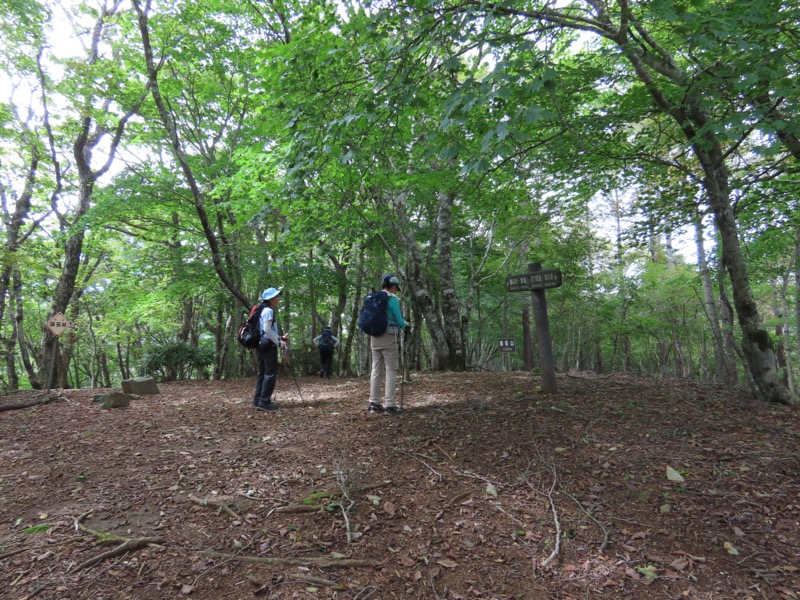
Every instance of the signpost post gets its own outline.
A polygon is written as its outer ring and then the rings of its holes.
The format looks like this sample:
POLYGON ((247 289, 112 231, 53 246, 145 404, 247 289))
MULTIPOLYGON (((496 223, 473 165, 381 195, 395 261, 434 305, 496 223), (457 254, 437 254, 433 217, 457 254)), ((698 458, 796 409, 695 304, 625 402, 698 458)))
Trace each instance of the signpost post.
POLYGON ((543 270, 540 263, 529 263, 527 273, 507 276, 506 285, 508 291, 531 291, 538 341, 542 374, 542 391, 553 394, 556 390, 555 365, 553 355, 551 337, 544 290, 559 287, 562 283, 562 275, 560 270, 543 270))
POLYGON ((47 327, 56 338, 56 339, 53 349, 47 383, 47 393, 49 393, 52 387, 52 383, 55 361, 58 350, 59 336, 65 331, 73 325, 66 319, 63 314, 59 312, 55 315, 47 320, 46 325, 47 327))

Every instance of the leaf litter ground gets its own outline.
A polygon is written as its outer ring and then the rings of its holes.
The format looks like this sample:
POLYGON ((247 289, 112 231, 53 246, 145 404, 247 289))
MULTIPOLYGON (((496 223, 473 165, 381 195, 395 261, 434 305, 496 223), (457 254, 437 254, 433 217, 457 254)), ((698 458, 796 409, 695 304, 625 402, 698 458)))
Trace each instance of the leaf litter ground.
MULTIPOLYGON (((417 374, 404 390, 404 415, 367 415, 368 379, 299 379, 302 399, 290 376, 280 379, 277 413, 256 412, 251 405, 253 381, 161 383, 161 395, 136 398, 129 408, 102 410, 91 400, 104 390, 62 390, 57 400, 37 407, 0 411, 0 597, 9 599, 246 598, 337 598, 357 600, 410 597, 441 599, 732 598, 800 598, 800 416, 796 410, 761 404, 721 388, 622 376, 596 377, 589 374, 559 377, 557 395, 538 395, 536 377, 526 373, 467 373, 463 374, 417 374)), ((0 398, 0 407, 41 396, 42 392, 21 392, 0 398)))

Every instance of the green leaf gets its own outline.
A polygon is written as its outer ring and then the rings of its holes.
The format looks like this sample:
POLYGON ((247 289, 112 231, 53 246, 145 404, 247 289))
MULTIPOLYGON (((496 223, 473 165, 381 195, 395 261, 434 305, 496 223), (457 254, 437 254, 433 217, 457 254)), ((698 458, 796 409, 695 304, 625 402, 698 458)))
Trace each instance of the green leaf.
POLYGON ((658 576, 657 569, 654 565, 649 565, 645 567, 637 567, 636 570, 641 574, 650 579, 656 579, 658 576))
POLYGON ((28 534, 34 534, 38 533, 47 532, 51 527, 51 525, 43 524, 32 526, 23 530, 23 533, 28 534))

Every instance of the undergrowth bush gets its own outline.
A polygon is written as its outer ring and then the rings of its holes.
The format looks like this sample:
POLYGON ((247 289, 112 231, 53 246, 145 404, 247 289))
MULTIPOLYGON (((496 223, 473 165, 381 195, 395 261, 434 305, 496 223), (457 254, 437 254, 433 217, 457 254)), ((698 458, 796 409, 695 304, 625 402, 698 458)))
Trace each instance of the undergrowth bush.
POLYGON ((168 381, 183 380, 192 378, 192 374, 196 372, 198 378, 208 378, 208 369, 214 362, 214 356, 211 350, 196 347, 184 342, 169 342, 160 346, 151 346, 146 352, 141 364, 141 371, 145 374, 153 377, 161 381, 168 381))

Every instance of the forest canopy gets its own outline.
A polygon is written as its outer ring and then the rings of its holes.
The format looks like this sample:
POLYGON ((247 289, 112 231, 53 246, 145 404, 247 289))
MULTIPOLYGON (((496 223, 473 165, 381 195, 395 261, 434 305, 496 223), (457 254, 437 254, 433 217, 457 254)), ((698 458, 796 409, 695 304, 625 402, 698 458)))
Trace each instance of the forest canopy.
POLYGON ((537 363, 530 294, 506 291, 505 279, 536 263, 563 273, 563 285, 546 293, 557 369, 636 373, 746 386, 762 401, 794 402, 800 352, 800 215, 798 209, 800 142, 800 5, 773 0, 504 2, 446 1, 267 2, 111 0, 65 3, 5 0, 0 37, 0 241, 0 349, 5 359, 1 388, 44 388, 53 361, 55 387, 109 387, 137 374, 163 379, 248 377, 255 362, 234 340, 240 322, 267 286, 284 288, 279 321, 292 335, 296 369, 314 370, 312 338, 328 325, 343 342, 336 359, 338 373, 357 376, 367 371, 367 340, 355 323, 361 300, 388 272, 403 280, 401 305, 414 326, 408 344, 408 363, 417 370, 533 369, 537 363), (47 318, 60 313, 73 325, 57 338, 46 326, 47 318), (516 338, 518 353, 500 353, 500 338, 516 338))

